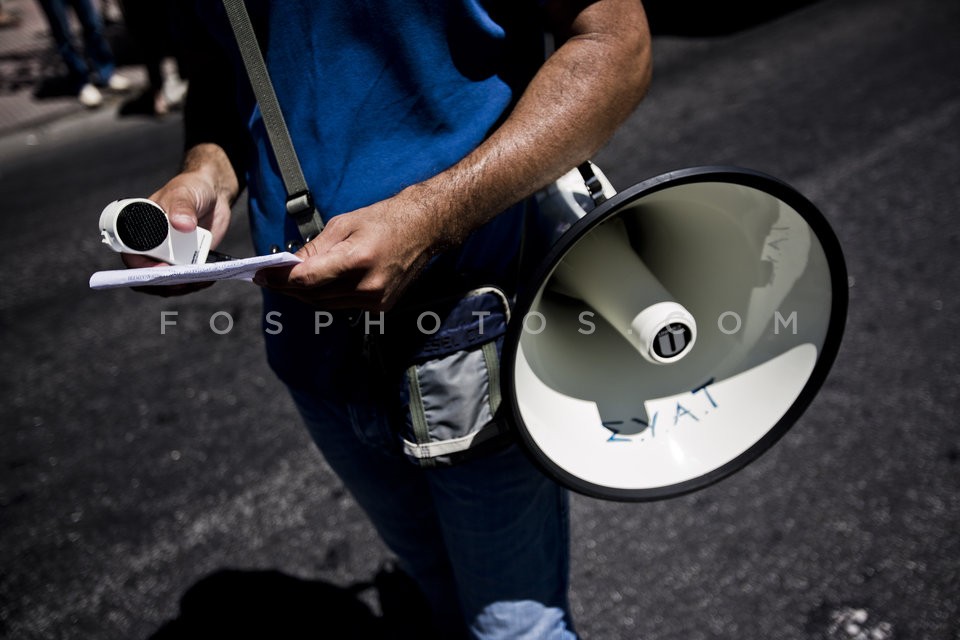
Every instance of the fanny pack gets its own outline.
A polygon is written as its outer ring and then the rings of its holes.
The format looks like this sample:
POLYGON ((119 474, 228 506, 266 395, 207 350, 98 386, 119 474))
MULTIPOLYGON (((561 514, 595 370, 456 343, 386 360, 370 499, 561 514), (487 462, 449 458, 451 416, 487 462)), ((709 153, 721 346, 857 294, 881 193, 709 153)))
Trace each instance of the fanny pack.
POLYGON ((387 369, 400 372, 400 405, 396 422, 403 451, 409 460, 422 467, 449 466, 505 446, 514 440, 509 424, 500 414, 500 355, 504 336, 510 317, 510 303, 503 291, 493 286, 473 289, 463 295, 441 298, 432 302, 388 313, 389 335, 380 341, 380 354, 388 364, 387 369))

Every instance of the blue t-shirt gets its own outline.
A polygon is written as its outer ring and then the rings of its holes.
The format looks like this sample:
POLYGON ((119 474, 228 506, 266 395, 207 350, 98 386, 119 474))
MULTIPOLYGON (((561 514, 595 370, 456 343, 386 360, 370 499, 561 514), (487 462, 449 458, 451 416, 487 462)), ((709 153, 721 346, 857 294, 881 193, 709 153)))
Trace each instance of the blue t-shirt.
MULTIPOLYGON (((317 208, 325 220, 387 198, 452 166, 482 142, 506 116, 544 56, 536 0, 286 0, 282 2, 251 1, 247 3, 287 126, 317 208)), ((254 143, 241 166, 247 167, 251 227, 257 254, 299 238, 295 223, 285 214, 285 192, 259 111, 253 100, 220 2, 198 3, 201 18, 221 46, 231 54, 242 117, 254 143)), ((469 280, 503 281, 520 244, 522 213, 517 206, 476 231, 463 246, 438 260, 443 270, 466 274, 469 280)), ((337 349, 315 333, 313 310, 273 295, 266 295, 267 310, 282 311, 283 332, 267 338, 271 361, 284 379, 293 376, 286 352, 296 349, 337 349)))

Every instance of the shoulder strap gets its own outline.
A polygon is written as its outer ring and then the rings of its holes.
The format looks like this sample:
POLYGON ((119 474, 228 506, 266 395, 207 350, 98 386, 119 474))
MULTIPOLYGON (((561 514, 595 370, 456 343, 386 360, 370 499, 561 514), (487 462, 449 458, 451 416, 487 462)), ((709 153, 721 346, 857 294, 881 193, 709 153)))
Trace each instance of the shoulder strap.
POLYGON ((316 209, 300 165, 261 52, 256 37, 249 15, 242 0, 222 0, 237 42, 253 91, 260 108, 264 123, 281 175, 287 195, 286 210, 296 222, 303 241, 308 242, 323 230, 323 221, 316 209))

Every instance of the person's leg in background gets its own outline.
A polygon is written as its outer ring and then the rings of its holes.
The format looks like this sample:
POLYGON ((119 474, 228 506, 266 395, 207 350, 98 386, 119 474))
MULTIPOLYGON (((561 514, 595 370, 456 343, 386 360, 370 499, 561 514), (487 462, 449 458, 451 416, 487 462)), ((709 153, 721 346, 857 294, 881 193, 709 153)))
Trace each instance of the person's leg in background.
POLYGON ((71 82, 75 83, 78 91, 89 81, 90 72, 83 55, 74 47, 64 0, 38 0, 47 19, 51 34, 58 52, 68 71, 71 82))
POLYGON ((107 87, 120 92, 129 88, 129 81, 115 75, 116 65, 113 53, 104 33, 103 21, 92 0, 69 0, 82 27, 85 54, 93 65, 94 81, 98 86, 107 87))
POLYGON ((71 88, 76 91, 80 102, 85 106, 93 108, 102 105, 103 97, 96 85, 106 86, 115 91, 124 91, 130 88, 130 81, 114 73, 115 64, 112 52, 103 33, 102 22, 91 0, 68 0, 82 26, 85 49, 82 53, 74 46, 65 0, 38 0, 46 16, 58 53, 67 67, 71 88), (94 67, 92 71, 86 62, 88 58, 94 67))

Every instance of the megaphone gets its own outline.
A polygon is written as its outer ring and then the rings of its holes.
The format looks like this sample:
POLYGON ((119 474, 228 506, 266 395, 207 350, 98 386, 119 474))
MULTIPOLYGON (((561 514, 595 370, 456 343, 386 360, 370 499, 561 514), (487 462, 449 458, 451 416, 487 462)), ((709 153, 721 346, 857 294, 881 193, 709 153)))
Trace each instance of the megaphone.
POLYGON ((576 492, 603 499, 637 501, 669 498, 703 488, 743 468, 769 448, 796 422, 824 381, 839 349, 847 308, 847 276, 841 248, 826 219, 810 201, 784 182, 762 173, 735 167, 695 167, 665 174, 617 192, 598 168, 587 162, 539 194, 539 232, 550 247, 518 293, 515 314, 504 341, 502 364, 503 398, 526 449, 543 471, 576 492))

